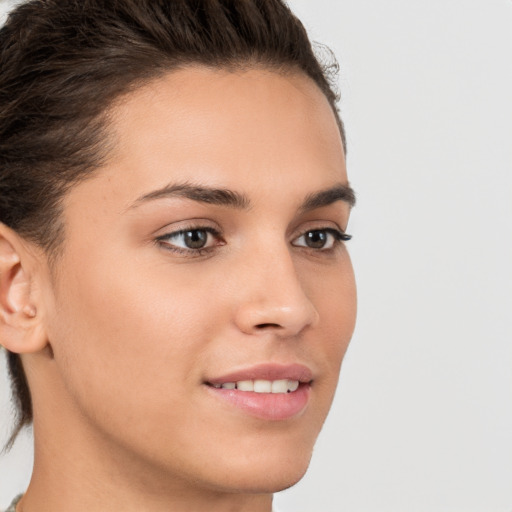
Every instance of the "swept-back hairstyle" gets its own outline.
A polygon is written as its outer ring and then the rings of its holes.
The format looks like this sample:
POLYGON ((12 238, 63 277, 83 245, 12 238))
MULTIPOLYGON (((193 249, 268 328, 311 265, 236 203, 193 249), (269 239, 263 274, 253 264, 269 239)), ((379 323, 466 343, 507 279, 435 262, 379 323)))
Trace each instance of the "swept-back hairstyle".
MULTIPOLYGON (((281 72, 300 72, 310 77, 325 95, 337 119, 344 146, 345 134, 337 109, 337 96, 332 82, 338 67, 333 57, 322 63, 316 57, 303 25, 291 12, 283 0, 30 0, 16 7, 0 30, 0 221, 45 250, 51 263, 56 261, 66 232, 60 214, 62 198, 68 189, 100 168, 108 154, 109 144, 107 110, 117 98, 168 72, 192 65, 238 70, 260 67, 281 72)), ((17 419, 8 447, 12 444, 21 429, 32 422, 31 397, 20 356, 8 352, 8 362, 17 419)))

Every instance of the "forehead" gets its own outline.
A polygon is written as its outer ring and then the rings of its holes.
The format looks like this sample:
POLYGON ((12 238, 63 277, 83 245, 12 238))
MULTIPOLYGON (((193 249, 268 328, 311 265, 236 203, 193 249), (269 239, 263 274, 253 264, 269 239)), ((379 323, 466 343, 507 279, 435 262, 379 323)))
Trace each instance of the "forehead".
POLYGON ((309 193, 311 189, 323 189, 335 183, 347 182, 342 142, 335 116, 326 98, 317 86, 306 75, 290 73, 286 74, 257 69, 235 72, 197 67, 172 72, 125 96, 111 111, 109 129, 113 137, 112 149, 108 163, 98 176, 105 186, 112 186, 110 198, 131 202, 137 197, 175 181, 197 183, 217 187, 229 187, 251 194, 258 191, 264 195, 269 188, 298 187, 309 193))

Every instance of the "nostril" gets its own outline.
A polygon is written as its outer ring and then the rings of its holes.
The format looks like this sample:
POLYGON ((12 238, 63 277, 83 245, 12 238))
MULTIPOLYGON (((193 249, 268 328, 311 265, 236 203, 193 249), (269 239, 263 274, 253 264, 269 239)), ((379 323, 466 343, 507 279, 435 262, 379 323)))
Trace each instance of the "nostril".
POLYGON ((257 330, 258 329, 277 328, 278 328, 282 327, 278 324, 274 323, 264 323, 256 325, 257 330))

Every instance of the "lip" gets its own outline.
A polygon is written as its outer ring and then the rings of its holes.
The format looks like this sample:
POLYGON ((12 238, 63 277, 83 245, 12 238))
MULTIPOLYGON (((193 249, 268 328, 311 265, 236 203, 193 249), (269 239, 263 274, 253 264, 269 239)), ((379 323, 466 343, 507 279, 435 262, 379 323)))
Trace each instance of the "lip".
POLYGON ((309 368, 300 364, 281 365, 271 364, 262 364, 248 368, 239 370, 207 380, 204 384, 208 392, 216 399, 246 415, 266 421, 283 421, 298 417, 305 411, 310 399, 313 374, 309 368), (289 393, 260 393, 218 388, 214 387, 215 384, 245 380, 258 380, 279 380, 286 379, 299 381, 299 386, 297 390, 289 393))

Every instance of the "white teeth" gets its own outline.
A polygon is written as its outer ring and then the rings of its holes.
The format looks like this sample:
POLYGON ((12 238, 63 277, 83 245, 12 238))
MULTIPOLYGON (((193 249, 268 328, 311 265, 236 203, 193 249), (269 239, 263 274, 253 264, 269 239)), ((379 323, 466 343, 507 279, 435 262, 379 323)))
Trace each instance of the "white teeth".
POLYGON ((288 390, 289 392, 293 392, 297 390, 299 386, 299 382, 295 380, 288 380, 288 390))
POLYGON ((254 391, 254 382, 251 380, 248 380, 244 381, 238 381, 236 384, 236 388, 241 391, 254 391))
POLYGON ((288 389, 288 381, 286 380, 277 380, 272 382, 272 393, 287 393, 288 389))
POLYGON ((288 379, 269 381, 271 380, 256 379, 258 380, 247 380, 235 382, 229 382, 221 384, 213 384, 213 387, 226 389, 260 393, 266 393, 283 394, 296 391, 299 386, 299 381, 295 380, 286 380, 288 379))
POLYGON ((261 393, 271 393, 272 389, 272 383, 271 381, 263 380, 255 380, 254 383, 254 392, 261 393))

